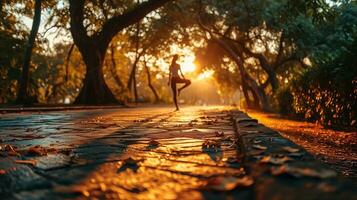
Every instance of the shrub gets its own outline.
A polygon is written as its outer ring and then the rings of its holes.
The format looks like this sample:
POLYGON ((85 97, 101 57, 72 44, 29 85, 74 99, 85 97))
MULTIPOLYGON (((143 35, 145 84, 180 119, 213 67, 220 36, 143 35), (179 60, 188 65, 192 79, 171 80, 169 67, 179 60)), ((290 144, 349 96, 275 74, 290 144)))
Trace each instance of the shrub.
POLYGON ((295 111, 299 114, 303 114, 306 119, 317 120, 326 125, 351 126, 356 126, 357 113, 357 40, 356 40, 349 51, 339 57, 332 62, 323 63, 308 70, 301 76, 294 81, 292 86, 294 99, 294 105, 295 111))
POLYGON ((295 114, 295 110, 293 106, 294 102, 294 97, 289 88, 283 88, 278 91, 276 95, 277 107, 279 113, 285 115, 293 115, 295 114))

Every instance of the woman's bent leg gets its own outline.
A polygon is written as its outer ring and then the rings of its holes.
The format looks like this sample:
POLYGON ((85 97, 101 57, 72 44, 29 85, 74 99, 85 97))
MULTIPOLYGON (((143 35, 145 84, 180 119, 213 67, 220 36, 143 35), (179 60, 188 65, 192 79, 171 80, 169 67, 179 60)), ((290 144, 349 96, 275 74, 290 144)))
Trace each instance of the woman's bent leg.
POLYGON ((180 95, 180 93, 184 88, 188 87, 191 83, 191 81, 187 79, 184 80, 185 85, 178 89, 178 95, 180 95))

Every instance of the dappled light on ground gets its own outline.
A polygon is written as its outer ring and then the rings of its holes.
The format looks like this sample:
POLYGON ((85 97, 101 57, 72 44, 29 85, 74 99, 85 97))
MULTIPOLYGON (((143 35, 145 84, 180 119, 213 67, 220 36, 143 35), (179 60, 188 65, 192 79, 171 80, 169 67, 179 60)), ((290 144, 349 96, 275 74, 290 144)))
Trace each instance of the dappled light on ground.
MULTIPOLYGON (((9 115, 2 118, 1 131, 5 136, 3 142, 14 146, 14 152, 21 154, 21 161, 17 165, 25 167, 29 165, 33 166, 37 173, 45 174, 53 180, 52 189, 36 193, 36 198, 48 196, 96 198, 145 199, 165 199, 188 198, 203 199, 210 186, 213 177, 229 176, 234 186, 239 179, 244 177, 245 172, 238 160, 234 132, 228 107, 184 107, 180 112, 173 112, 167 107, 111 110, 63 112, 57 114, 25 115, 9 115), (12 127, 15 131, 35 131, 39 138, 26 138, 6 133, 12 127), (13 128, 18 116, 22 119, 22 127, 13 128), (36 154, 31 155, 27 153, 33 147, 36 154), (34 117, 40 119, 35 123, 34 117), (26 125, 26 121, 33 122, 26 125)), ((228 188, 222 182, 222 186, 213 186, 221 190, 232 190, 236 186, 228 188)), ((15 162, 11 157, 1 159, 7 163, 15 162)), ((19 192, 16 197, 23 198, 29 193, 19 192)), ((10 173, 11 169, 4 168, 4 174, 10 173)), ((232 194, 223 194, 227 197, 232 194)), ((27 184, 24 179, 22 184, 27 184)))

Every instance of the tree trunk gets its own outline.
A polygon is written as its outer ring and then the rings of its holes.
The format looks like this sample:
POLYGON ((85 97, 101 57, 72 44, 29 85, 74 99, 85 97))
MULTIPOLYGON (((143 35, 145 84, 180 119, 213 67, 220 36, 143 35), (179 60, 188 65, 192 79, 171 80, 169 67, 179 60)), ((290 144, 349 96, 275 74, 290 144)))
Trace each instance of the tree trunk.
POLYGON ((250 86, 252 90, 257 96, 258 97, 260 102, 260 106, 262 110, 269 111, 270 107, 267 96, 266 95, 264 89, 260 88, 259 86, 253 78, 245 71, 242 60, 241 59, 237 53, 223 40, 215 38, 213 38, 221 47, 221 48, 225 50, 230 58, 235 62, 242 77, 246 83, 250 86))
POLYGON ((249 92, 251 93, 253 97, 253 101, 251 105, 252 106, 251 108, 255 109, 259 109, 260 107, 260 100, 256 92, 255 92, 250 86, 248 92, 249 92))
POLYGON ((135 49, 136 56, 135 54, 135 59, 132 71, 130 75, 128 86, 130 87, 130 92, 132 88, 131 85, 133 86, 134 93, 135 103, 138 103, 138 99, 137 84, 136 73, 137 65, 139 61, 140 57, 139 53, 140 39, 140 22, 136 23, 136 31, 135 46, 136 51, 135 49))
POLYGON ((137 102, 138 95, 137 91, 136 80, 136 74, 137 64, 139 59, 140 58, 136 57, 132 67, 131 74, 130 72, 129 79, 127 85, 127 87, 129 91, 133 91, 134 88, 134 94, 135 102, 137 102))
MULTIPOLYGON (((261 108, 265 111, 271 111, 268 99, 263 88, 259 87, 259 86, 253 78, 244 70, 243 65, 239 65, 238 67, 240 68, 241 75, 244 76, 247 81, 248 84, 253 92, 253 95, 255 100, 255 104, 257 103, 257 99, 259 99, 260 105, 261 108)), ((242 64, 244 63, 239 62, 242 64)))
POLYGON ((155 102, 159 102, 159 100, 160 100, 157 92, 153 86, 151 80, 151 75, 149 69, 149 68, 144 60, 144 66, 146 70, 148 82, 148 85, 155 97, 155 102))
POLYGON ((79 48, 83 57, 83 59, 86 65, 87 69, 83 82, 83 86, 81 91, 77 97, 74 103, 77 104, 113 104, 118 103, 118 101, 110 90, 106 83, 104 79, 103 72, 103 63, 105 55, 106 48, 101 48, 96 45, 89 45, 85 48, 79 48))
POLYGON ((251 91, 250 87, 248 85, 245 81, 246 80, 242 80, 242 88, 244 96, 247 106, 247 108, 256 108, 254 104, 250 98, 249 93, 249 91, 251 91))
POLYGON ((26 47, 22 69, 22 75, 20 81, 20 86, 18 94, 17 101, 19 103, 29 103, 28 93, 29 79, 29 71, 32 53, 35 41, 37 35, 41 20, 41 0, 36 0, 35 3, 35 11, 33 19, 32 27, 30 33, 28 42, 26 47))
POLYGON ((124 84, 118 74, 116 68, 117 70, 117 64, 115 60, 115 49, 114 45, 111 45, 111 60, 112 64, 111 71, 112 75, 115 80, 117 84, 123 92, 124 88, 124 84))
POLYGON ((134 95, 135 103, 138 103, 138 98, 137 83, 136 75, 136 71, 135 69, 133 76, 133 83, 134 95))
POLYGON ((66 72, 66 77, 65 79, 67 83, 69 79, 69 69, 70 59, 75 46, 75 44, 72 44, 68 52, 66 60, 66 64, 65 68, 66 72))
POLYGON ((268 81, 272 87, 272 90, 274 94, 277 90, 279 86, 279 82, 278 81, 276 72, 274 66, 270 64, 266 58, 260 53, 255 53, 253 52, 249 49, 244 46, 244 44, 240 44, 239 42, 240 47, 243 51, 244 53, 257 59, 258 59, 261 66, 268 76, 268 81))
POLYGON ((84 26, 83 22, 85 21, 85 9, 86 0, 69 0, 70 22, 70 29, 74 43, 78 48, 88 69, 83 82, 83 88, 74 103, 81 104, 99 104, 116 103, 118 102, 106 84, 103 75, 103 60, 108 47, 112 39, 118 32, 131 25, 136 23, 152 11, 173 0, 152 0, 146 1, 138 5, 126 12, 120 15, 116 15, 105 21, 102 27, 102 29, 89 36, 88 32, 84 26))

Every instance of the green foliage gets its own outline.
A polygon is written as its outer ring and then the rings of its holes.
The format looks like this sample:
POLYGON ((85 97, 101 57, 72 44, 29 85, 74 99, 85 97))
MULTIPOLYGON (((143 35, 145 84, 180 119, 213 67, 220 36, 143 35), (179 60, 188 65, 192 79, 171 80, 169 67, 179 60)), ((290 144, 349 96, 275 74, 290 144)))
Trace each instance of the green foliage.
POLYGON ((0 11, 0 103, 10 102, 14 100, 16 96, 17 80, 20 75, 20 67, 23 55, 25 43, 25 39, 26 34, 21 23, 20 24, 17 17, 14 13, 6 11, 16 9, 13 7, 7 7, 6 6, 7 10, 5 10, 5 5, 1 4, 0 11))
POLYGON ((311 57, 313 63, 313 67, 305 71, 302 76, 298 77, 293 84, 294 105, 296 112, 303 115, 308 119, 317 120, 326 125, 356 126, 357 112, 357 25, 357 6, 353 4, 349 4, 341 8, 341 13, 335 20, 328 23, 322 31, 324 42, 317 49, 317 45, 311 57))

